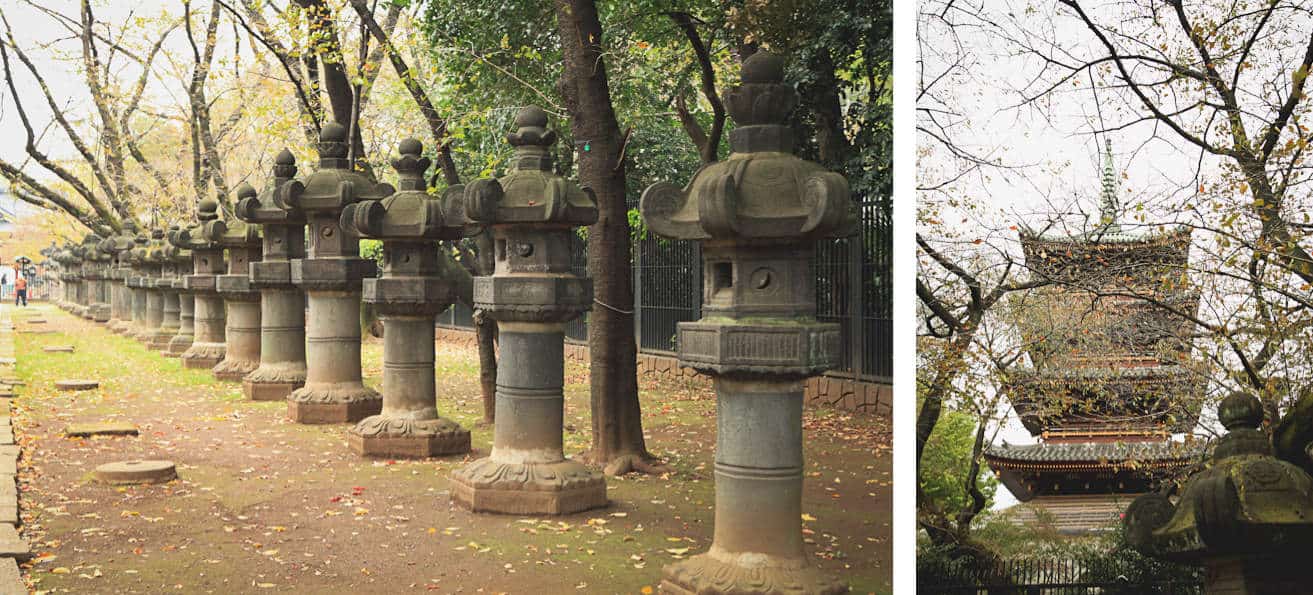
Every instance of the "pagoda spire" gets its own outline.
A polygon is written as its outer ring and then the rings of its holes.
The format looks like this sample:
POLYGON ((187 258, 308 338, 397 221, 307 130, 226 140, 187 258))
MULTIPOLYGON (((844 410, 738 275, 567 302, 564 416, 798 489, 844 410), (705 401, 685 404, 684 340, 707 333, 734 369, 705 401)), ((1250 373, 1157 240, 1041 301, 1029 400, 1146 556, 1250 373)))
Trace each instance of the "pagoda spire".
POLYGON ((1117 220, 1117 215, 1119 208, 1116 192, 1117 186, 1112 156, 1111 139, 1105 137, 1104 163, 1101 180, 1100 217, 1100 226, 1105 233, 1115 233, 1120 231, 1120 226, 1117 220))

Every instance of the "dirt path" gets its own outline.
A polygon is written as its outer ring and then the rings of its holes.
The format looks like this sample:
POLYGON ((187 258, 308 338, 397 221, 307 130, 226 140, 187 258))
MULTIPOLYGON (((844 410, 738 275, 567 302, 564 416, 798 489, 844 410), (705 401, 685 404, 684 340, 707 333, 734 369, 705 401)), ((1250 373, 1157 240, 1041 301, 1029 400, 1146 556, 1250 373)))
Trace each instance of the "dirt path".
MULTIPOLYGON (((351 455, 345 444, 346 426, 301 426, 285 421, 285 404, 244 402, 238 384, 222 384, 90 323, 43 305, 54 334, 18 336, 18 372, 28 385, 16 403, 14 423, 25 455, 19 471, 24 532, 38 556, 26 572, 38 591, 65 593, 406 593, 634 593, 657 585, 662 564, 706 550, 711 538, 714 402, 704 387, 642 384, 649 447, 669 460, 675 471, 667 478, 633 476, 609 479, 609 508, 561 518, 528 518, 472 514, 449 504, 447 476, 468 458, 416 462, 367 460, 351 455), (90 483, 89 473, 98 463, 137 458, 168 458, 178 463, 180 479, 167 485, 117 488, 90 483), (65 439, 60 432, 68 422, 124 419, 140 426, 140 437, 65 439), (102 381, 100 390, 81 393, 54 392, 55 379, 84 376, 102 381), (75 344, 75 354, 42 353, 42 345, 75 344)), ((877 418, 817 409, 806 414, 808 471, 804 505, 809 550, 818 566, 846 577, 856 593, 890 591, 890 462, 887 430, 877 418)), ((491 443, 491 428, 473 426, 479 412, 476 352, 438 345, 439 411, 473 429, 474 457, 482 456, 491 443)), ((573 362, 567 369, 566 452, 580 452, 588 444, 587 371, 573 362)), ((380 375, 380 346, 367 344, 364 370, 371 383, 380 375)))

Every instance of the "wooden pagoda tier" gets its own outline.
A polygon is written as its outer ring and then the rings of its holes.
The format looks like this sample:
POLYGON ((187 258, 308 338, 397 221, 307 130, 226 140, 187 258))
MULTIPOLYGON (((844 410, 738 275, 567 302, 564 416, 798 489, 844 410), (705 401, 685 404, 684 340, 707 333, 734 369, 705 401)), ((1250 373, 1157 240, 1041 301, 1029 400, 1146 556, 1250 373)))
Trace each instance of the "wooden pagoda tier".
POLYGON ((1206 385, 1200 364, 1191 359, 1193 322, 1200 298, 1186 275, 1191 241, 1190 228, 1177 226, 1129 231, 1118 224, 1114 174, 1110 160, 1105 163, 1102 217, 1086 232, 1073 235, 1022 231, 1020 240, 1031 277, 1052 282, 1048 286, 1016 296, 1011 305, 1031 366, 1013 371, 1002 389, 1025 427, 1039 441, 1025 445, 994 444, 984 452, 987 463, 1011 493, 1035 511, 1046 511, 1060 530, 1076 531, 1100 528, 1072 502, 1118 512, 1136 494, 1151 491, 1159 481, 1176 475, 1202 456, 1201 443, 1172 441, 1172 433, 1187 433, 1196 425, 1206 385))

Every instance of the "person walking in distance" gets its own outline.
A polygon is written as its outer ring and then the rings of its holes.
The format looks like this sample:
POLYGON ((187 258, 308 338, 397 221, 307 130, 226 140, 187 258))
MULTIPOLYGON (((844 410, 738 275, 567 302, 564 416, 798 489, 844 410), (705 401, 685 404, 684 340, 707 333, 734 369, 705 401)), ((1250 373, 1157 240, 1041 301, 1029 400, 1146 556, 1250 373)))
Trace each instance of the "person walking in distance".
POLYGON ((15 306, 21 305, 26 308, 27 305, 27 280, 25 276, 21 274, 17 274, 15 277, 15 306))

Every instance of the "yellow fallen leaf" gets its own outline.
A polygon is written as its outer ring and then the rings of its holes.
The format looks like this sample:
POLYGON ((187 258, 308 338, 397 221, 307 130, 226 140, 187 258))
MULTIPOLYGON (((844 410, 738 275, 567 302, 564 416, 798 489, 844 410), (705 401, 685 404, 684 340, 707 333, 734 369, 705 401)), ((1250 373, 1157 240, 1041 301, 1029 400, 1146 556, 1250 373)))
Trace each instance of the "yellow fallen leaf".
POLYGON ((54 574, 68 574, 71 572, 69 568, 60 566, 62 567, 57 567, 49 571, 54 574))
POLYGON ((273 583, 258 583, 256 586, 260 588, 265 589, 274 588, 276 585, 273 583))
POLYGON ((818 519, 810 514, 804 513, 800 516, 803 521, 815 521, 818 519))

